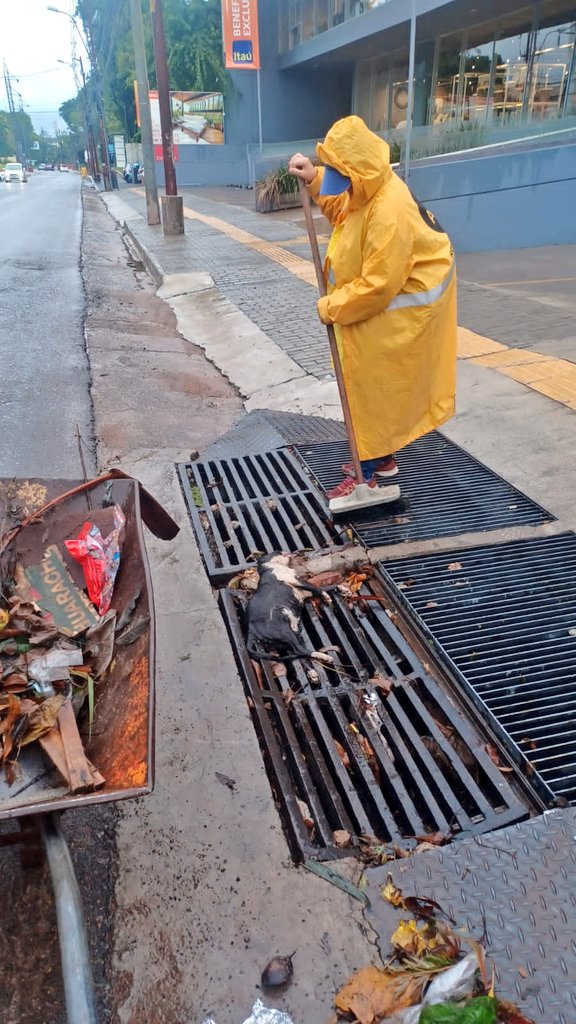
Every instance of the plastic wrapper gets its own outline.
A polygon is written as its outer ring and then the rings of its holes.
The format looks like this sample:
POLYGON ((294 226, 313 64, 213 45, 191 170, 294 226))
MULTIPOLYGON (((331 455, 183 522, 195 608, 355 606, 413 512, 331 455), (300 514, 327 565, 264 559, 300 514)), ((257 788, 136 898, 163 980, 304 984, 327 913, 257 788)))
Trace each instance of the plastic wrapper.
MULTIPOLYGON (((428 987, 423 1002, 417 1005, 409 1007, 393 1015, 390 1019, 390 1024, 420 1024, 421 1016, 426 1007, 451 1001, 455 1003, 470 996, 473 992, 475 975, 478 967, 478 961, 475 953, 470 953, 463 959, 436 977, 428 987)), ((444 1024, 444 1019, 440 1016, 437 1024, 444 1024)), ((471 1024, 476 1024, 475 1018, 469 1018, 471 1024)), ((484 1024, 483 1018, 479 1017, 478 1024, 484 1024)), ((435 1024, 433 1016, 428 1024, 435 1024)), ((449 1015, 446 1019, 446 1024, 450 1022, 449 1015)), ((465 1024, 469 1023, 466 1019, 465 1024)))
MULTIPOLYGON (((243 1024, 294 1024, 291 1017, 282 1011, 265 1007, 261 1001, 257 1000, 254 1005, 250 1017, 243 1022, 243 1024)), ((201 1024, 217 1024, 212 1018, 208 1018, 201 1024)))
POLYGON ((472 994, 475 975, 478 968, 478 960, 475 953, 470 953, 463 959, 437 977, 428 988, 423 1001, 425 1005, 441 1003, 447 1001, 456 1001, 464 999, 472 994))
POLYGON ((109 610, 120 559, 120 533, 126 521, 120 506, 114 506, 114 528, 105 539, 99 528, 93 523, 85 522, 78 537, 65 542, 67 550, 82 566, 89 598, 98 610, 99 615, 104 615, 109 610))

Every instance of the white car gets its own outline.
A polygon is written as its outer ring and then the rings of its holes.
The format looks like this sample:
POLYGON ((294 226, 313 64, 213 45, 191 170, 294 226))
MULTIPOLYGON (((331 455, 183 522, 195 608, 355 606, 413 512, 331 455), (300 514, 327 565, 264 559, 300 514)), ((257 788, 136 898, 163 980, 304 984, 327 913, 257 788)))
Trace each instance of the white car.
POLYGON ((4 180, 7 182, 11 182, 15 181, 24 183, 27 182, 27 175, 22 163, 10 162, 5 164, 4 173, 4 180))

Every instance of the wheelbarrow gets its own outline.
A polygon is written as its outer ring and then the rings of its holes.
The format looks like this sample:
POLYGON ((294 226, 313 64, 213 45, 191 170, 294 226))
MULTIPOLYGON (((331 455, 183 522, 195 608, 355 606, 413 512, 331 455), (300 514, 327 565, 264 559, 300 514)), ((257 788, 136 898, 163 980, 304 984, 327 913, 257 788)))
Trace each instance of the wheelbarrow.
MULTIPOLYGON (((26 867, 40 864, 46 855, 55 900, 68 1024, 96 1024, 91 968, 80 896, 70 853, 60 826, 60 816, 65 810, 150 794, 154 784, 154 658, 155 644, 153 599, 143 534, 143 522, 160 538, 170 540, 179 529, 162 507, 133 479, 116 470, 92 481, 0 480, 0 510, 5 506, 0 522, 0 567, 16 560, 24 569, 40 564, 48 545, 64 548, 64 540, 75 536, 86 519, 98 523, 114 505, 120 506, 125 518, 125 533, 112 600, 118 618, 130 619, 132 632, 129 642, 114 647, 114 658, 104 680, 95 688, 94 721, 97 725, 85 746, 86 756, 106 780, 97 790, 70 792, 36 743, 22 749, 18 758, 19 773, 11 785, 0 772, 0 819, 17 819, 19 829, 0 835, 0 845, 21 844, 21 863, 26 867)), ((81 565, 68 558, 66 567, 79 591, 85 586, 81 565)))

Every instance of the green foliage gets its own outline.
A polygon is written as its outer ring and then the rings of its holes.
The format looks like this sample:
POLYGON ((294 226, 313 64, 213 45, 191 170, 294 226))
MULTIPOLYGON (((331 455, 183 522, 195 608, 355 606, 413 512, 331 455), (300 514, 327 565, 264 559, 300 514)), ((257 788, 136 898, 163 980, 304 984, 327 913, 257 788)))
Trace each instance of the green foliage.
POLYGON ((9 116, 7 113, 0 111, 0 155, 5 157, 12 154, 14 151, 14 142, 9 122, 9 116))
MULTIPOLYGON (((164 19, 171 90, 224 91, 228 83, 228 77, 223 67, 220 0, 164 0, 164 19)), ((77 12, 83 23, 87 37, 92 37, 99 66, 108 132, 120 131, 130 140, 137 136, 134 93, 135 67, 128 0, 77 0, 77 12)), ((155 89, 156 81, 149 0, 141 0, 150 86, 155 89)), ((89 100, 93 104, 94 82, 90 75, 87 85, 89 100)), ((70 125, 68 115, 71 111, 68 100, 64 106, 68 112, 62 115, 70 125)))

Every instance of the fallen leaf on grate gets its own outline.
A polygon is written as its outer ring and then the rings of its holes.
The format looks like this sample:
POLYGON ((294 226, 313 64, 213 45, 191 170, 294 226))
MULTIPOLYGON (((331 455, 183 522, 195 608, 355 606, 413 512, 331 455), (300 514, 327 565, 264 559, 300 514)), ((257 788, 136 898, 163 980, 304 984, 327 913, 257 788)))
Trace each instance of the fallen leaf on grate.
POLYGON ((288 708, 294 700, 296 695, 294 691, 290 688, 282 693, 282 700, 286 708, 288 708))
POLYGON ((305 825, 310 831, 314 829, 314 821, 311 814, 310 810, 308 806, 302 799, 296 798, 296 802, 300 811, 303 820, 305 825))
POLYGON ((334 743, 340 759, 345 768, 350 768, 350 761, 349 756, 347 752, 343 746, 335 739, 334 743))
POLYGON ((495 746, 491 744, 486 744, 484 748, 494 765, 503 773, 509 773, 513 771, 513 768, 508 767, 502 763, 499 752, 495 746))
POLYGON ((321 588, 338 585, 342 581, 343 577, 341 572, 334 570, 329 570, 310 576, 306 581, 309 585, 321 588))
POLYGON ((438 602, 434 601, 430 601, 426 603, 426 608, 434 608, 438 607, 438 602))
POLYGON ((454 571, 461 570, 463 567, 462 563, 458 562, 459 561, 455 561, 448 564, 448 571, 454 571))
POLYGON ((413 838, 420 843, 427 843, 436 846, 441 846, 450 842, 453 838, 451 834, 447 834, 437 830, 436 832, 419 834, 408 838, 413 838))
POLYGON ((278 503, 273 499, 267 499, 265 502, 266 506, 272 511, 276 511, 278 508, 278 503))
POLYGON ((338 1010, 353 1014, 358 1024, 376 1024, 393 1012, 418 1003, 430 977, 415 977, 408 974, 392 974, 373 966, 366 966, 357 971, 337 994, 335 1000, 335 1005, 338 1010))
POLYGON ((440 916, 444 917, 453 924, 457 924, 454 920, 438 903, 431 899, 422 897, 412 896, 403 898, 403 906, 417 917, 427 920, 440 916))
POLYGON ((416 584, 417 580, 414 578, 410 578, 398 584, 398 588, 402 590, 408 589, 416 584))
POLYGON ((389 695, 393 687, 393 680, 384 676, 380 673, 376 672, 373 677, 369 678, 368 685, 381 691, 385 696, 389 695))

